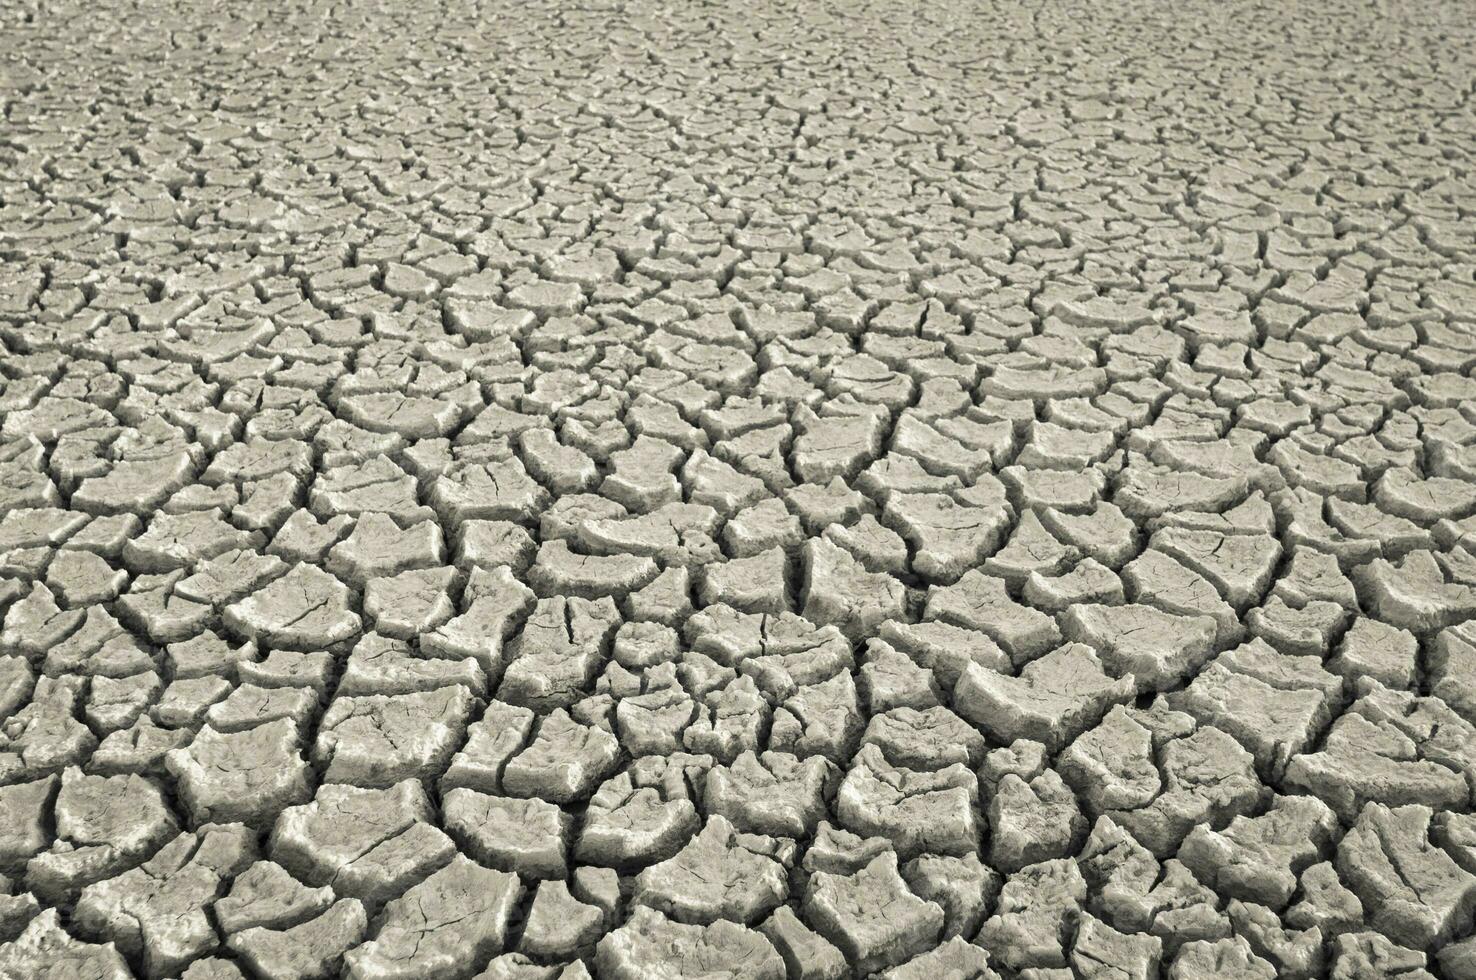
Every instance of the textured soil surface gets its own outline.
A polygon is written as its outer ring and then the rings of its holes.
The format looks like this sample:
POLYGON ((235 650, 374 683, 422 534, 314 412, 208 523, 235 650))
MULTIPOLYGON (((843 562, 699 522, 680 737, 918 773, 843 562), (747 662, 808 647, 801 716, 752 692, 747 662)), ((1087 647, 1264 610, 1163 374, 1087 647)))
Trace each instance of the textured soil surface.
POLYGON ((1105 980, 1476 979, 1476 9, 1467 3, 420 3, 204 3, 0 7, 0 979, 277 978, 1105 980))

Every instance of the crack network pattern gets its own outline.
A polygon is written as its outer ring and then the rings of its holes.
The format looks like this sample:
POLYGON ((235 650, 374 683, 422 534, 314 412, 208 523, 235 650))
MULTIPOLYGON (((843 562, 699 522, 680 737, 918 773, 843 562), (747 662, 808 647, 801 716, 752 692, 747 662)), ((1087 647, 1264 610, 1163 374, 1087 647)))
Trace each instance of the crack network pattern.
POLYGON ((1476 978, 1476 86, 1471 3, 868 3, 152 2, 0 6, 0 978, 664 980, 1476 978))

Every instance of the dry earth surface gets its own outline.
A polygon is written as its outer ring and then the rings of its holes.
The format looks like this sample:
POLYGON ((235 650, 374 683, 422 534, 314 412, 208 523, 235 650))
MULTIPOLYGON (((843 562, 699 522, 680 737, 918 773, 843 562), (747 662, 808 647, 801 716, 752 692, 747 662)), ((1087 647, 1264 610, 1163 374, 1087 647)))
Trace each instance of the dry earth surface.
POLYGON ((1471 3, 333 3, 181 3, 3 4, 0 32, 0 978, 320 978, 855 978, 1476 979, 1476 74, 1471 3))

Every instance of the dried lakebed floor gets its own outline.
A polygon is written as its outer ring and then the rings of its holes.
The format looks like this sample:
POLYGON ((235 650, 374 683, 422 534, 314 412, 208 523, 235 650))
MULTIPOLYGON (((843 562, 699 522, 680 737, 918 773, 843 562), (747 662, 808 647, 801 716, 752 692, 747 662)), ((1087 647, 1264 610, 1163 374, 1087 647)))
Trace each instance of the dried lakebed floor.
POLYGON ((943 4, 896 9, 852 4, 205 4, 0 9, 0 805, 0 978, 284 978, 840 978, 1476 979, 1476 127, 1470 4, 943 4))

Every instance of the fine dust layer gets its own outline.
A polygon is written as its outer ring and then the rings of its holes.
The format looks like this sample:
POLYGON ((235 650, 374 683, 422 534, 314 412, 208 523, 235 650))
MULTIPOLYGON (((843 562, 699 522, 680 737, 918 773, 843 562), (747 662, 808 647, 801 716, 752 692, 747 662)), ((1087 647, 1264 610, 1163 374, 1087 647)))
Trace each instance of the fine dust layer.
POLYGON ((1476 980, 1476 5, 1446 3, 832 3, 488 2, 72 3, 0 8, 0 979, 417 980, 944 980, 1476 980))

